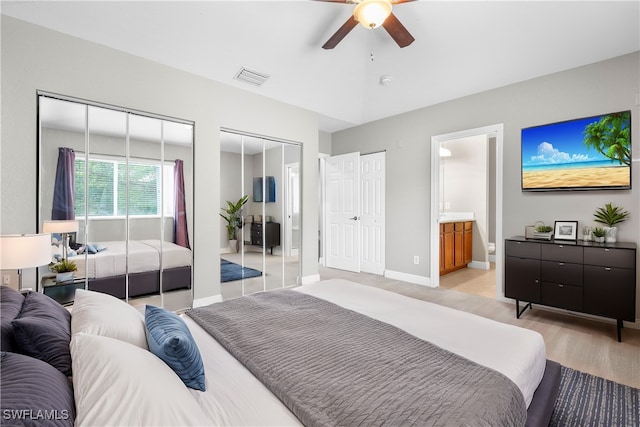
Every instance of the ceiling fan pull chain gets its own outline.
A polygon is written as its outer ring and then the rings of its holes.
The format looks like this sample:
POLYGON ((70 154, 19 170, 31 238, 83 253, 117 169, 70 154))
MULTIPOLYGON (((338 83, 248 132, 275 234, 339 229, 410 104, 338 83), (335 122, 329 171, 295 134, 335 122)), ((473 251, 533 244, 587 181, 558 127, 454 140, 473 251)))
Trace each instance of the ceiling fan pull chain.
POLYGON ((370 30, 369 31, 369 41, 371 50, 370 55, 370 61, 373 62, 374 62, 375 58, 374 59, 374 54, 373 43, 374 45, 373 33, 372 29, 370 30))

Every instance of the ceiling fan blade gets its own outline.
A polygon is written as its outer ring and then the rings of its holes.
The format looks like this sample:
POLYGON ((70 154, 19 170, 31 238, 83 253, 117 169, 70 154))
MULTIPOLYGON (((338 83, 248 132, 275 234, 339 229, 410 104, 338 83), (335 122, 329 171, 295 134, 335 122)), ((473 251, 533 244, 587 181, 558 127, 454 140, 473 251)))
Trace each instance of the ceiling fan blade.
POLYGON ((353 16, 350 16, 348 20, 332 35, 322 47, 324 49, 332 49, 353 29, 358 23, 353 16))
POLYGON ((402 24, 392 12, 382 25, 389 34, 396 42, 401 48, 403 48, 411 44, 415 39, 402 24))

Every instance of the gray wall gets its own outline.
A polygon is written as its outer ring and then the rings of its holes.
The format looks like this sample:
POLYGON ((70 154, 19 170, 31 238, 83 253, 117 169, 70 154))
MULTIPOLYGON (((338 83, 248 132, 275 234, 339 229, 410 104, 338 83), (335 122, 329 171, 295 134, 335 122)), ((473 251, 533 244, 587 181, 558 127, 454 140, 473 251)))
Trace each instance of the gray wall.
POLYGON ((391 270, 428 277, 430 266, 427 262, 416 265, 412 264, 413 254, 425 260, 430 260, 430 238, 439 238, 430 234, 430 137, 500 123, 504 123, 503 236, 523 235, 525 226, 540 220, 552 224, 557 219, 577 220, 581 223, 593 224, 593 213, 596 208, 610 202, 620 205, 631 212, 631 218, 619 227, 618 240, 638 242, 640 229, 640 167, 634 162, 632 181, 633 189, 629 191, 613 191, 522 193, 520 186, 520 131, 524 127, 623 110, 632 110, 632 150, 634 158, 638 158, 640 129, 638 125, 639 109, 636 99, 640 96, 640 52, 469 96, 342 131, 332 134, 332 155, 356 151, 367 152, 387 149, 387 192, 386 267, 391 270), (412 233, 407 233, 408 220, 411 225, 412 233))
POLYGON ((317 276, 317 171, 318 139, 317 114, 134 56, 8 17, 1 16, 1 110, 2 116, 0 174, 1 205, 0 212, 0 233, 36 233, 36 133, 37 125, 36 90, 42 90, 187 120, 195 122, 194 234, 191 238, 194 251, 194 293, 197 300, 220 294, 219 269, 219 245, 210 243, 220 241, 220 151, 219 147, 220 127, 226 127, 303 143, 302 158, 303 169, 302 194, 303 223, 302 276, 317 276))

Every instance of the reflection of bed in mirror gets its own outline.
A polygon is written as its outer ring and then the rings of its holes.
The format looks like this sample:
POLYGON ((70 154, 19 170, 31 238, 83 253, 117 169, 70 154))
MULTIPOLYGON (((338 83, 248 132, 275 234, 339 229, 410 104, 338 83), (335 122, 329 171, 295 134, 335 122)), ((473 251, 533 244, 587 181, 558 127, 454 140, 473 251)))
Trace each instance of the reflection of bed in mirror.
POLYGON ((167 241, 155 240, 130 240, 128 241, 109 241, 94 243, 90 245, 102 249, 96 253, 85 253, 68 258, 78 266, 75 276, 77 279, 88 278, 88 289, 105 293, 121 298, 126 298, 127 272, 129 289, 128 296, 133 297, 159 293, 161 288, 163 292, 191 288, 191 250, 167 241))

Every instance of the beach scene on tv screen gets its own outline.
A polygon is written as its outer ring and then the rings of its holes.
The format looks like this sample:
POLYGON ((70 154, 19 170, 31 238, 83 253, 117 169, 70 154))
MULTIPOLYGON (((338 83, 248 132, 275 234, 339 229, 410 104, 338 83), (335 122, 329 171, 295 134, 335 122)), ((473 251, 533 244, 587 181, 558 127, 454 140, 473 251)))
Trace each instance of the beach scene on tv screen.
POLYGON ((621 112, 522 129, 522 190, 612 188, 631 188, 631 144, 630 111, 621 112))

